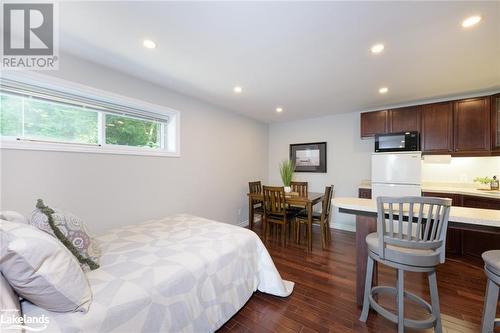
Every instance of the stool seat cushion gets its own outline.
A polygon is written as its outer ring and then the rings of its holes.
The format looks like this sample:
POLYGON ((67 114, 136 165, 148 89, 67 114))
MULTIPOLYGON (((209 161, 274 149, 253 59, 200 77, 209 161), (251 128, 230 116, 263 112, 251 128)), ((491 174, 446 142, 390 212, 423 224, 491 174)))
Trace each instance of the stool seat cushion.
MULTIPOLYGON (((387 245, 385 251, 385 260, 387 260, 398 264, 423 267, 430 267, 437 266, 440 262, 439 252, 431 249, 415 249, 392 245, 387 245)), ((379 243, 378 234, 375 232, 367 235, 366 240, 368 248, 372 253, 378 256, 379 254, 379 243)))
POLYGON ((482 259, 484 260, 485 264, 489 270, 496 274, 500 276, 500 250, 490 250, 492 251, 487 251, 482 254, 482 259))

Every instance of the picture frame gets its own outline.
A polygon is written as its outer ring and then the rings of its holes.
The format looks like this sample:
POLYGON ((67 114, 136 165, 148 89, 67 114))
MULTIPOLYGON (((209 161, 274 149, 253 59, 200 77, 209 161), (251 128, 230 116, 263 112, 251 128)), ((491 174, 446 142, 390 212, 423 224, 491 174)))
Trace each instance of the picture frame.
POLYGON ((315 142, 313 143, 308 143, 290 144, 290 160, 294 163, 295 167, 295 172, 302 172, 323 173, 327 173, 327 142, 315 142))

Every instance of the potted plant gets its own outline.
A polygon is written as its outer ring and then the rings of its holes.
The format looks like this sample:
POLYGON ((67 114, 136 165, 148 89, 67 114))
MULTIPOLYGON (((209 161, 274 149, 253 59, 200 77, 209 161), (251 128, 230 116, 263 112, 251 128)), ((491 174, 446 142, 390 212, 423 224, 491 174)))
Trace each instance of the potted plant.
POLYGON ((286 193, 290 193, 291 191, 291 187, 290 187, 293 176, 295 166, 291 160, 283 160, 279 166, 281 178, 284 186, 284 189, 286 193))
POLYGON ((483 189, 483 190, 487 189, 491 189, 491 183, 493 180, 492 178, 486 177, 477 177, 472 181, 482 184, 482 187, 478 189, 483 189))

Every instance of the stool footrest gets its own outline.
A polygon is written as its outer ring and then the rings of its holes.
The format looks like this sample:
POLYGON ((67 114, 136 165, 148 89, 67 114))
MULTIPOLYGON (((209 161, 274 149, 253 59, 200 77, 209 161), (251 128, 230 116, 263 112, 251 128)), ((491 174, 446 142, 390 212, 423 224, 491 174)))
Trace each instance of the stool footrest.
MULTIPOLYGON (((432 313, 432 306, 422 298, 412 293, 405 291, 404 296, 413 301, 424 308, 429 312, 430 316, 428 319, 420 320, 404 319, 404 326, 406 327, 418 329, 424 329, 433 327, 436 321, 436 317, 432 313)), ((385 308, 376 302, 373 297, 374 295, 384 293, 390 293, 396 295, 398 290, 394 287, 388 286, 376 286, 371 289, 369 295, 369 301, 372 308, 383 317, 396 324, 398 323, 398 316, 385 308)))

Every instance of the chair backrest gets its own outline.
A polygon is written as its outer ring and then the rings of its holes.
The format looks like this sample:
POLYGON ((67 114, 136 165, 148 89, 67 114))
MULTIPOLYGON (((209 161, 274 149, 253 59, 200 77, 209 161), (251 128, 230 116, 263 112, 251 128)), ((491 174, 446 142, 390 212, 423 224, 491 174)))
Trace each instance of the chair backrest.
POLYGON ((379 255, 383 260, 385 257, 385 249, 387 244, 399 246, 412 249, 430 249, 440 251, 440 261, 444 264, 445 254, 445 244, 450 208, 453 200, 449 199, 430 197, 377 197, 377 209, 378 213, 377 222, 377 231, 379 239, 379 255))
POLYGON ((262 193, 262 188, 261 181, 255 181, 253 182, 249 182, 249 192, 252 193, 262 193))
POLYGON ((265 214, 281 215, 285 216, 286 212, 285 196, 284 187, 263 186, 264 206, 264 210, 265 214))
POLYGON ((290 185, 292 192, 296 192, 299 193, 299 196, 307 196, 308 190, 308 182, 300 182, 292 181, 290 185))
POLYGON ((330 218, 331 214, 331 203, 334 192, 334 185, 329 186, 325 187, 325 191, 322 203, 322 217, 321 215, 322 220, 326 220, 330 218))

